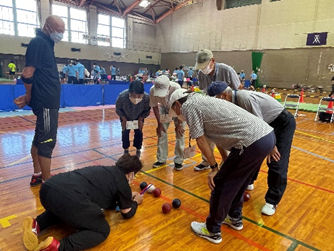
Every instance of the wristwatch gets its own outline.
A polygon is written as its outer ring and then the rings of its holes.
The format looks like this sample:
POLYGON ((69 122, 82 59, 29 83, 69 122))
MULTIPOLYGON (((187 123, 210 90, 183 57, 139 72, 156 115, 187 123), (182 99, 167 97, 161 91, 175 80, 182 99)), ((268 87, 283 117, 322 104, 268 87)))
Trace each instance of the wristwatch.
POLYGON ((213 169, 218 168, 218 166, 217 161, 214 165, 210 165, 210 168, 213 169))

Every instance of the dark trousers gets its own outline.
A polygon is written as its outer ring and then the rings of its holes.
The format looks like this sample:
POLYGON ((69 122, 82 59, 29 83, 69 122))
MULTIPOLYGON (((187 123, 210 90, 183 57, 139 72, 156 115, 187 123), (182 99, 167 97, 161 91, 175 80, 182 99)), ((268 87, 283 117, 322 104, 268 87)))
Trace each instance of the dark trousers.
POLYGON ((61 240, 59 250, 60 251, 84 250, 95 246, 102 242, 108 237, 110 230, 109 224, 105 219, 104 215, 100 207, 96 204, 90 201, 81 194, 74 192, 67 194, 45 184, 43 184, 40 191, 40 199, 42 204, 46 211, 40 215, 36 219, 41 231, 50 226, 60 223, 64 223, 76 229, 77 231, 61 240))
POLYGON ((256 86, 255 87, 256 83, 256 80, 251 79, 253 80, 250 81, 252 86, 255 88, 256 86))
POLYGON ((79 84, 84 84, 84 79, 79 79, 79 83, 78 81, 79 84))
POLYGON ((116 75, 112 75, 112 80, 116 80, 116 75))
POLYGON ((57 137, 58 119, 58 115, 59 109, 39 108, 33 108, 33 113, 37 116, 36 122, 35 133, 34 138, 32 143, 38 150, 38 155, 48 158, 51 158, 53 150, 56 144, 57 137))
POLYGON ((275 144, 275 136, 273 131, 255 142, 253 144, 242 150, 236 149, 232 149, 230 153, 215 177, 214 176, 215 187, 211 194, 210 203, 210 213, 206 220, 206 225, 208 230, 213 233, 220 232, 222 222, 226 218, 227 214, 234 218, 242 218, 243 194, 254 174, 258 170, 267 154, 272 150, 275 144))
POLYGON ((182 89, 184 81, 182 80, 178 80, 178 82, 182 89))
POLYGON ((71 84, 77 84, 77 78, 73 76, 68 76, 68 83, 71 84))
MULTIPOLYGON (((276 146, 281 156, 280 160, 277 162, 272 160, 270 164, 268 164, 268 176, 267 180, 268 186, 268 190, 265 197, 266 202, 275 205, 279 203, 283 195, 286 188, 287 182, 287 177, 289 160, 291 147, 294 133, 296 128, 296 124, 295 119, 292 114, 285 110, 270 124, 274 129, 275 134, 276 138, 276 146)), ((257 171, 252 180, 251 185, 257 178, 259 170, 257 171)))
MULTIPOLYGON (((137 148, 137 149, 141 149, 143 140, 143 134, 141 130, 137 129, 135 129, 134 132, 134 137, 133 146, 137 148)), ((128 149, 130 145, 129 136, 130 132, 131 131, 126 129, 122 131, 122 139, 123 149, 128 149)))

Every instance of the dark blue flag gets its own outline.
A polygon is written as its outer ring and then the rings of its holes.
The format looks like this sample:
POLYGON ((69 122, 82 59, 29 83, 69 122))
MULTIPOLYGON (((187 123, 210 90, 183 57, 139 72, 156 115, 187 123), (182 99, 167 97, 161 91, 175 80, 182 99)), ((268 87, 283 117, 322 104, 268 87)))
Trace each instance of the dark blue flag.
POLYGON ((313 46, 326 45, 327 37, 327 32, 324 32, 320 33, 309 33, 307 37, 307 40, 306 45, 311 46, 313 46))

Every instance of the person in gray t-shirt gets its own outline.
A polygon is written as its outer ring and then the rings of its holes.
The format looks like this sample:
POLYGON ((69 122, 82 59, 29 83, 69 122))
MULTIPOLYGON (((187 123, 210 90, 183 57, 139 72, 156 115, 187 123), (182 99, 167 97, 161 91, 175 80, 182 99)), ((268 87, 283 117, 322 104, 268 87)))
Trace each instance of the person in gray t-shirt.
POLYGON ((191 222, 191 228, 196 234, 214 243, 219 243, 222 241, 221 234, 221 224, 224 223, 237 230, 243 229, 242 216, 243 194, 254 175, 260 167, 264 159, 272 150, 275 144, 275 136, 272 129, 267 123, 241 108, 227 101, 206 96, 201 94, 195 93, 190 94, 179 88, 170 96, 169 105, 178 116, 179 120, 185 120, 189 127, 191 138, 196 139, 199 148, 208 161, 212 170, 208 176, 208 185, 212 191, 210 201, 210 213, 205 223, 191 222), (226 160, 219 169, 212 150, 209 145, 207 139, 215 143, 219 149, 226 149, 231 151, 226 160))
POLYGON ((199 84, 199 88, 205 92, 210 84, 215 81, 223 81, 227 83, 232 89, 239 89, 240 81, 239 77, 235 71, 232 67, 226 64, 222 63, 218 63, 216 62, 212 52, 209 50, 205 49, 199 51, 196 56, 196 61, 195 70, 199 70, 198 74, 199 84))
MULTIPOLYGON (((232 67, 223 63, 219 63, 215 62, 215 57, 214 59, 213 54, 209 49, 199 50, 196 56, 196 62, 195 69, 198 70, 199 87, 202 91, 206 92, 209 85, 214 81, 223 81, 227 83, 233 89, 238 89, 241 85, 239 77, 235 71, 232 67)), ((205 157, 206 156, 202 156, 203 161, 194 168, 195 171, 200 171, 204 170, 209 169, 209 164, 205 157)), ((209 141, 209 144, 212 149, 215 147, 213 143, 209 141)))
MULTIPOLYGON (((287 176, 290 153, 294 132, 296 127, 296 123, 294 118, 280 103, 270 96, 264 93, 243 90, 233 91, 225 82, 213 82, 208 89, 208 95, 224 99, 233 103, 262 119, 275 129, 274 130, 277 142, 275 147, 268 157, 267 162, 269 168, 268 175, 268 190, 265 197, 266 203, 262 209, 262 213, 266 215, 273 215, 284 193, 287 183, 287 176)), ((258 172, 257 172, 248 186, 248 190, 253 190, 254 188, 253 182, 257 179, 258 172)))

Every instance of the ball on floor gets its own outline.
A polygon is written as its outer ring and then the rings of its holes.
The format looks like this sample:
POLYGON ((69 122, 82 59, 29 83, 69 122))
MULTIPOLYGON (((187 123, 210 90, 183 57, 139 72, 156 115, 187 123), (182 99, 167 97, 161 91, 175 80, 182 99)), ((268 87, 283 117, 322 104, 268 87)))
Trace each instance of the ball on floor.
POLYGON ((165 215, 166 214, 170 212, 172 207, 171 206, 169 203, 164 203, 162 206, 162 211, 165 215))
POLYGON ((156 187, 152 184, 148 190, 147 189, 148 193, 152 193, 155 189, 156 187))
POLYGON ((244 197, 244 201, 248 201, 251 197, 251 196, 248 192, 244 192, 244 196, 242 197, 244 197))
POLYGON ((176 200, 175 198, 172 202, 173 207, 176 209, 180 207, 181 205, 181 201, 180 200, 176 198, 176 200))
POLYGON ((141 182, 140 185, 140 189, 143 190, 147 185, 147 183, 145 182, 141 182))
POLYGON ((161 193, 161 190, 159 188, 155 188, 153 191, 154 198, 155 197, 160 197, 161 193))

